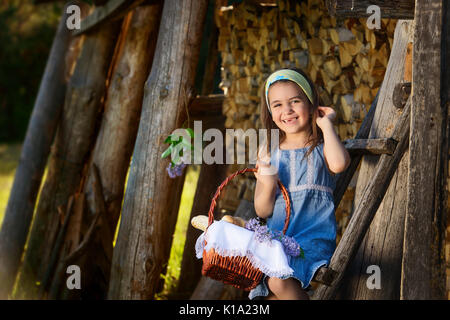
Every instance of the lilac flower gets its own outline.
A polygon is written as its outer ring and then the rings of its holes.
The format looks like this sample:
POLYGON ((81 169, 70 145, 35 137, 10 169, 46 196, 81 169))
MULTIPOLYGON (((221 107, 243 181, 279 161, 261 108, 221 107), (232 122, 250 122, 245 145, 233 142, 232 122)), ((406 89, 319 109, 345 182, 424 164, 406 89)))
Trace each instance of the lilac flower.
POLYGON ((264 242, 268 242, 272 240, 272 236, 270 232, 270 231, 266 225, 262 226, 260 226, 256 227, 255 232, 255 239, 260 242, 262 243, 264 242))
POLYGON ((281 243, 282 243, 286 254, 295 257, 302 255, 301 256, 303 255, 303 252, 300 246, 295 240, 294 238, 287 236, 283 236, 281 243))
POLYGON ((256 218, 253 218, 246 222, 245 227, 247 229, 251 231, 255 231, 257 227, 261 225, 260 221, 256 218))
POLYGON ((172 165, 170 162, 168 166, 166 169, 166 170, 168 173, 170 178, 177 178, 175 177, 180 176, 183 174, 183 170, 186 166, 186 164, 185 163, 181 163, 177 165, 173 166, 172 165))
POLYGON ((299 256, 304 258, 304 254, 303 250, 294 238, 285 235, 280 231, 271 231, 263 222, 260 218, 253 218, 246 222, 245 228, 255 232, 255 239, 260 242, 270 241, 273 239, 280 241, 283 246, 284 250, 286 254, 295 257, 299 256))
POLYGON ((255 232, 255 239, 259 242, 263 243, 261 242, 271 241, 272 237, 271 233, 267 226, 266 225, 262 225, 262 221, 258 218, 253 218, 246 222, 245 228, 247 229, 255 232))

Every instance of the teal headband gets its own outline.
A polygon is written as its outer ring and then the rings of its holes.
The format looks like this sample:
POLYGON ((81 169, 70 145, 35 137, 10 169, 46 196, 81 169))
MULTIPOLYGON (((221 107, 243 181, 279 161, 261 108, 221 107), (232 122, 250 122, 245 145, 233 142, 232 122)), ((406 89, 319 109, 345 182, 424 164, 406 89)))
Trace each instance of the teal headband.
POLYGON ((304 92, 311 103, 313 103, 313 96, 311 87, 305 77, 299 73, 293 70, 287 69, 281 69, 271 74, 268 78, 266 82, 265 89, 265 95, 267 106, 269 110, 269 113, 271 113, 270 107, 268 99, 268 91, 270 86, 275 82, 282 79, 286 80, 290 80, 296 83, 304 92))

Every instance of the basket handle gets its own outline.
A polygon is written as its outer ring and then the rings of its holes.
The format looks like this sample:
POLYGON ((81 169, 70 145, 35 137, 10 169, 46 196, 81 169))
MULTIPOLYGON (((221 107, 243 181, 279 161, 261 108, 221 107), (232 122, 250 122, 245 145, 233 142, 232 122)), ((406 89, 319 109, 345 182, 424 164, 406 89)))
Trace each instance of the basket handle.
MULTIPOLYGON (((210 207, 208 214, 208 228, 214 221, 214 210, 216 206, 216 202, 222 190, 228 183, 231 180, 238 175, 243 174, 247 172, 257 172, 257 168, 244 168, 234 173, 227 177, 217 189, 216 193, 212 199, 210 207)), ((278 178, 278 185, 280 189, 286 204, 286 215, 284 227, 282 231, 284 235, 287 230, 289 224, 291 209, 291 205, 289 197, 288 192, 284 186, 278 178)))

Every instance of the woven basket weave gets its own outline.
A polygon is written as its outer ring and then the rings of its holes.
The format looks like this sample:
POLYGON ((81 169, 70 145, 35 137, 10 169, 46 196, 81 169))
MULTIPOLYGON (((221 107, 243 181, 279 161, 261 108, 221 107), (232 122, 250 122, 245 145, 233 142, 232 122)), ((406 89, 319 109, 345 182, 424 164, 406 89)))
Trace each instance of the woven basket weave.
MULTIPOLYGON (((213 248, 208 251, 203 250, 203 259, 202 274, 208 277, 247 291, 254 289, 262 279, 263 273, 257 268, 253 267, 249 259, 244 256, 221 256, 213 248)), ((258 169, 250 168, 245 168, 234 173, 225 179, 218 188, 212 200, 208 215, 208 226, 205 232, 214 221, 214 210, 216 206, 216 202, 222 190, 228 183, 232 179, 238 175, 248 172, 256 172, 258 169)), ((288 227, 291 209, 290 202, 287 190, 278 179, 278 185, 281 191, 286 204, 286 217, 284 227, 282 231, 284 235, 288 227)), ((206 248, 206 239, 205 246, 206 248)))

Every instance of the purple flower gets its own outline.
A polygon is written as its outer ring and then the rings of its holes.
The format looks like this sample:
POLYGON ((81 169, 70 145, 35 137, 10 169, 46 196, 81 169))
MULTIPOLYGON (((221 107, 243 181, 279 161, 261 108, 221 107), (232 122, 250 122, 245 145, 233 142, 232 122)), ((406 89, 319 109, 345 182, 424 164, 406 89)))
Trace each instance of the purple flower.
POLYGON ((286 254, 291 256, 296 257, 300 255, 302 255, 302 250, 300 246, 296 241, 294 238, 287 236, 283 236, 281 242, 282 243, 286 254))
POLYGON ((269 230, 266 225, 262 226, 257 226, 255 230, 255 239, 259 242, 263 243, 264 242, 268 242, 272 240, 272 236, 269 230))
POLYGON ((295 257, 299 256, 303 258, 304 254, 303 250, 294 238, 285 235, 280 231, 272 231, 264 224, 261 219, 257 218, 253 218, 246 222, 245 228, 255 232, 255 239, 260 242, 270 241, 273 239, 280 241, 283 246, 285 253, 288 255, 295 257))
POLYGON ((273 239, 275 239, 281 242, 283 246, 285 253, 288 255, 295 257, 299 256, 303 258, 304 257, 304 253, 302 249, 295 239, 291 237, 285 235, 280 231, 274 231, 272 232, 273 236, 273 239))
POLYGON ((257 218, 253 218, 246 222, 245 227, 247 229, 251 231, 255 231, 257 227, 259 227, 261 225, 259 220, 257 218))
POLYGON ((168 166, 166 169, 170 178, 176 178, 177 176, 181 176, 183 173, 183 171, 186 166, 186 164, 185 163, 181 163, 177 165, 173 166, 172 165, 170 162, 168 166))

